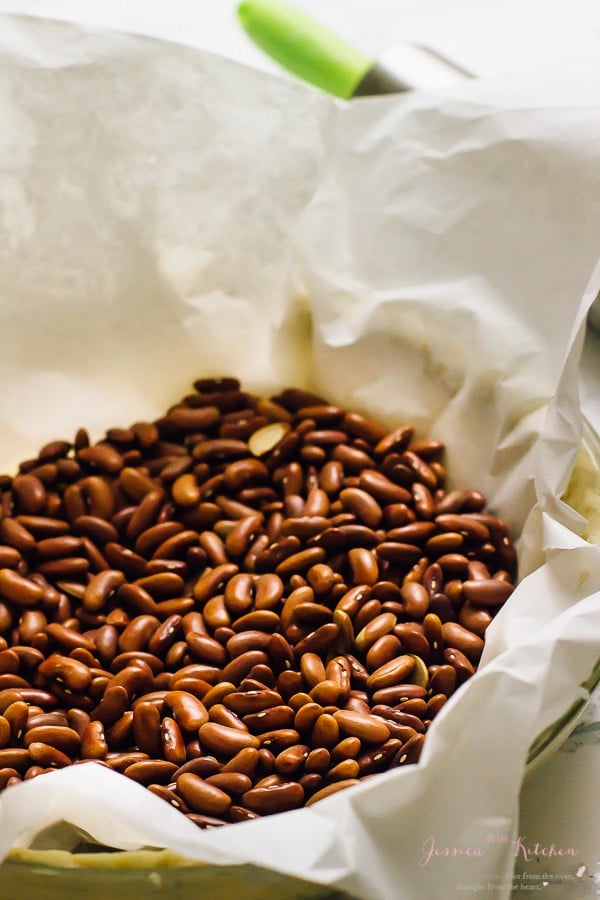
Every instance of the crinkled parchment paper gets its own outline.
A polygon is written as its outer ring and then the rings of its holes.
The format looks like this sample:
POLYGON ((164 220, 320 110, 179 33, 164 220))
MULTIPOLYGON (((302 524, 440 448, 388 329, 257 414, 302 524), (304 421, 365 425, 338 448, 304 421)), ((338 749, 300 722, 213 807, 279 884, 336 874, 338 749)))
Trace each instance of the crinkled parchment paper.
POLYGON ((496 836, 513 836, 520 783, 530 741, 576 699, 600 652, 600 550, 579 538, 583 524, 560 500, 580 435, 576 374, 584 318, 600 280, 593 272, 600 243, 600 80, 586 73, 460 85, 442 94, 364 100, 343 107, 320 95, 183 47, 33 20, 5 17, 0 30, 0 336, 0 424, 2 466, 7 470, 50 438, 69 437, 83 423, 98 437, 104 428, 158 415, 200 374, 239 374, 252 389, 303 383, 390 423, 412 420, 421 432, 446 440, 452 484, 482 489, 521 540, 523 582, 490 628, 483 669, 447 704, 431 729, 420 766, 389 773, 308 809, 204 833, 142 787, 92 764, 61 771, 7 791, 0 800, 0 852, 29 843, 41 829, 63 818, 118 849, 154 845, 218 864, 251 862, 350 891, 363 898, 436 898, 460 895, 459 883, 499 879, 512 871, 512 846, 496 836))

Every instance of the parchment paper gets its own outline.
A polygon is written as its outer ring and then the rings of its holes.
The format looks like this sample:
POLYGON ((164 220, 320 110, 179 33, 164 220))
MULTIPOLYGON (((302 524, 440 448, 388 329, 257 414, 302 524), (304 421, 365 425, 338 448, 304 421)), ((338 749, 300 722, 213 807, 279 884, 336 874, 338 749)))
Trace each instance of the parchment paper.
POLYGON ((452 484, 480 488, 520 538, 522 583, 490 629, 483 667, 435 719, 419 766, 392 772, 305 810, 205 833, 133 782, 91 764, 57 772, 9 790, 0 798, 0 855, 15 844, 26 845, 45 827, 64 818, 113 847, 164 846, 198 859, 220 863, 250 862, 348 890, 363 898, 460 897, 465 883, 482 885, 477 896, 508 897, 519 788, 529 744, 576 699, 600 652, 600 550, 578 538, 583 523, 560 500, 582 430, 575 383, 584 316, 600 285, 595 265, 600 243, 600 82, 587 72, 462 84, 441 94, 367 100, 344 106, 304 89, 185 48, 59 24, 5 17, 0 30, 0 63, 3 121, 0 137, 0 425, 2 461, 6 471, 49 439, 71 435, 84 422, 92 432, 159 414, 201 374, 238 374, 254 390, 302 383, 391 424, 411 419, 421 432, 446 440, 452 484))

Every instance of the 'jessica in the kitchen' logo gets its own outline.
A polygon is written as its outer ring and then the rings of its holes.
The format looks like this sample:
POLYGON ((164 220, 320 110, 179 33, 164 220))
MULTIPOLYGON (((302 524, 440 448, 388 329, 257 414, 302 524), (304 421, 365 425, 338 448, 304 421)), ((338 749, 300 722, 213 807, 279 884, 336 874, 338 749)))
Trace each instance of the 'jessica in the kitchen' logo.
MULTIPOLYGON (((515 857, 529 861, 540 857, 547 858, 564 857, 562 856, 577 857, 580 851, 572 847, 565 848, 558 846, 553 842, 548 846, 539 842, 528 843, 526 837, 520 835, 512 842, 515 857)), ((456 846, 437 846, 434 836, 430 836, 425 841, 422 848, 422 854, 419 860, 419 866, 423 867, 430 864, 433 859, 440 857, 483 857, 487 852, 487 847, 456 846)))

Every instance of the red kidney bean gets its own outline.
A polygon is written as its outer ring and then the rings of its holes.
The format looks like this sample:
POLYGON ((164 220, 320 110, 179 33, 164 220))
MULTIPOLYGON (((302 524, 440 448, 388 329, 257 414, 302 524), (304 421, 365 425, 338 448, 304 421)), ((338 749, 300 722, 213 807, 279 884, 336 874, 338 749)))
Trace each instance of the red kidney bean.
POLYGON ((30 728, 24 734, 23 739, 25 746, 29 747, 31 743, 38 741, 49 745, 63 752, 70 757, 75 755, 80 750, 81 740, 79 734, 69 727, 58 725, 41 725, 36 727, 30 728))
MULTIPOLYGON (((185 530, 182 524, 176 521, 162 521, 148 527, 137 535, 134 546, 135 552, 143 557, 150 557, 169 539, 176 536, 185 530)), ((151 492, 144 499, 140 505, 140 510, 147 501, 147 497, 155 497, 155 492, 151 492)))
POLYGON ((150 638, 157 629, 160 623, 156 617, 149 615, 140 615, 132 619, 124 629, 118 641, 119 649, 123 652, 137 651, 144 649, 147 645, 150 638))
POLYGON ((132 762, 122 770, 125 776, 141 784, 147 786, 153 783, 165 784, 169 782, 177 768, 175 764, 163 759, 141 759, 132 762))
POLYGON ((8 568, 0 569, 0 597, 17 605, 17 607, 31 607, 40 603, 44 596, 44 592, 42 588, 27 578, 8 568))
POLYGON ((414 764, 418 762, 421 753, 424 741, 424 735, 420 734, 416 734, 408 739, 402 746, 394 758, 392 765, 396 766, 414 764))
POLYGON ((378 705, 373 707, 373 715, 383 718, 387 726, 395 737, 393 726, 399 726, 411 728, 413 732, 424 733, 425 729, 424 724, 419 717, 403 711, 397 708, 392 708, 378 705))
POLYGON ((299 808, 304 802, 304 790, 300 784, 293 782, 285 782, 266 787, 256 787, 245 793, 242 797, 242 802, 244 806, 261 815, 267 815, 299 808))
POLYGON ((355 585, 373 585, 379 580, 379 566, 377 558, 372 551, 364 547, 354 547, 348 551, 348 561, 352 574, 352 583, 355 585))
POLYGON ((355 638, 355 647, 362 652, 367 651, 370 646, 375 643, 378 639, 391 632, 397 623, 397 619, 395 615, 391 613, 381 613, 369 621, 358 633, 355 638))
POLYGON ((276 730, 265 732, 259 736, 260 745, 263 749, 268 748, 273 754, 277 754, 287 747, 297 744, 300 739, 300 735, 298 731, 294 729, 276 729, 276 730))
POLYGON ((8 720, 4 716, 0 716, 0 748, 5 748, 9 743, 11 739, 11 726, 8 720))
POLYGON ((402 655, 385 663, 373 672, 368 678, 366 683, 369 690, 377 691, 382 688, 393 686, 404 681, 408 675, 412 673, 415 665, 415 661, 413 657, 409 655, 402 655))
POLYGON ((202 745, 213 751, 220 757, 231 758, 241 750, 245 748, 258 748, 261 744, 256 736, 212 722, 208 722, 199 728, 199 737, 202 745))
POLYGON ((382 743, 388 739, 390 735, 388 727, 378 717, 370 715, 365 715, 347 710, 340 710, 334 713, 334 718, 337 722, 341 731, 345 734, 359 738, 360 742, 373 743, 382 743))
POLYGON ((222 766, 221 772, 226 773, 233 772, 247 775, 252 778, 255 774, 259 761, 259 751, 254 747, 247 747, 242 749, 238 752, 222 766))
POLYGON ((340 492, 339 497, 345 509, 354 514, 360 522, 370 528, 377 528, 381 521, 383 513, 380 506, 372 495, 365 490, 350 487, 344 489, 340 492))
POLYGON ((466 600, 462 605, 459 614, 459 621, 462 626, 480 637, 484 638, 485 632, 493 617, 487 609, 475 607, 466 600))
POLYGON ((248 550, 262 525, 263 519, 262 514, 254 513, 239 519, 228 534, 225 540, 225 549, 229 555, 236 557, 243 556, 248 550))
POLYGON ((387 505, 398 503, 410 503, 412 498, 409 491, 392 481, 381 472, 375 469, 364 469, 360 472, 359 481, 359 486, 381 502, 387 505))
POLYGON ((372 672, 400 655, 402 650, 402 644, 394 634, 387 634, 379 638, 372 643, 367 652, 365 659, 368 670, 372 672))
POLYGON ((27 748, 31 761, 46 768, 63 768, 71 764, 71 759, 69 756, 53 746, 43 742, 31 742, 27 748))
MULTIPOLYGON (((160 725, 161 734, 162 750, 166 760, 177 765, 182 765, 186 760, 186 752, 184 740, 179 725, 175 719, 168 717, 164 717, 160 725)), ((135 712, 134 714, 134 723, 135 721, 135 712)))
POLYGON ((148 641, 148 649, 150 653, 160 656, 165 655, 166 651, 172 646, 181 630, 182 620, 182 615, 174 614, 169 616, 155 628, 148 641))
POLYGON ((313 726, 311 736, 311 745, 319 747, 324 747, 330 750, 336 745, 339 739, 340 726, 334 716, 323 712, 316 720, 313 726))
POLYGON ((4 567, 15 569, 23 562, 23 556, 16 548, 4 545, 0 545, 0 568, 6 568, 4 567))
POLYGON ((42 663, 38 667, 38 672, 48 679, 65 685, 68 690, 78 692, 85 691, 91 681, 91 674, 89 668, 83 664, 71 658, 55 653, 50 656, 42 663))
POLYGON ((8 545, 16 549, 22 553, 27 553, 33 549, 35 545, 35 539, 32 533, 20 522, 9 516, 7 516, 0 521, 0 537, 3 543, 8 545))
POLYGON ((332 783, 344 781, 348 779, 359 777, 360 768, 359 763, 353 759, 345 759, 338 763, 331 769, 327 775, 327 780, 332 783))
POLYGON ((243 716, 243 722, 252 733, 259 735, 268 731, 291 727, 294 722, 294 711, 290 706, 280 705, 255 713, 248 714, 243 716))
POLYGON ((179 669, 174 674, 172 680, 173 690, 175 690, 175 684, 187 678, 203 680, 208 684, 208 690, 211 684, 215 684, 219 681, 220 669, 200 663, 191 663, 179 669))
POLYGON ((200 603, 207 601, 222 588, 233 575, 237 574, 238 568, 237 564, 230 563, 218 566, 210 572, 202 576, 196 583, 193 590, 194 598, 200 603))
POLYGON ((353 737, 347 737, 343 739, 335 746, 331 752, 331 759, 334 761, 355 758, 360 751, 361 747, 361 741, 355 736, 353 737))
POLYGON ((90 721, 83 729, 81 736, 81 756, 85 759, 106 759, 108 748, 103 722, 98 721, 90 721))
POLYGON ((412 618, 418 620, 422 620, 428 611, 430 599, 429 591, 423 585, 418 582, 408 582, 402 586, 401 591, 402 600, 406 613, 412 618))
POLYGON ((313 794, 305 804, 307 807, 311 806, 327 797, 360 783, 358 779, 354 778, 344 779, 330 784, 313 794))
POLYGON ((222 771, 206 778, 206 783, 216 787, 223 791, 231 797, 239 797, 252 787, 252 780, 248 775, 238 772, 224 772, 222 771))
POLYGON ((353 624, 355 632, 360 632, 364 627, 381 614, 382 608, 382 604, 374 598, 372 598, 362 606, 354 618, 353 624))
POLYGON ((173 717, 184 730, 191 732, 197 731, 203 725, 208 722, 208 712, 202 701, 193 695, 185 691, 179 690, 175 690, 166 694, 165 701, 173 713, 173 717))
POLYGON ((444 661, 448 663, 456 670, 457 676, 457 683, 461 684, 473 675, 475 670, 473 665, 470 661, 461 651, 456 648, 446 648, 443 653, 444 661))
POLYGON ((223 699, 226 706, 238 714, 244 716, 252 713, 259 712, 282 703, 281 695, 275 691, 266 689, 264 690, 253 690, 241 692, 234 692, 230 693, 223 699))
POLYGON ((160 713, 152 703, 146 702, 135 705, 133 719, 133 731, 136 745, 152 758, 160 758, 162 754, 161 729, 160 713))
POLYGON ((221 666, 227 662, 228 655, 226 650, 218 641, 203 634, 195 632, 189 632, 186 636, 186 642, 193 656, 208 665, 221 666))
POLYGON ((483 650, 484 640, 458 623, 449 621, 442 624, 442 631, 444 642, 447 647, 455 648, 461 650, 471 662, 476 663, 479 661, 483 650))
POLYGON ((434 695, 440 693, 449 697, 454 691, 457 681, 456 669, 453 666, 444 664, 437 667, 435 671, 431 676, 429 681, 428 688, 429 693, 434 695))
POLYGON ((223 704, 214 704, 209 711, 209 717, 210 721, 243 732, 247 732, 248 728, 241 720, 237 714, 228 709, 223 704))
POLYGON ((303 653, 310 652, 316 653, 320 655, 325 653, 333 647, 340 633, 337 624, 332 622, 321 626, 301 640, 294 646, 294 654, 296 659, 300 659, 303 653))
POLYGON ((105 438, 92 446, 84 429, 76 434, 73 459, 69 442, 51 442, 13 478, 0 479, 0 788, 87 758, 105 764, 146 786, 203 828, 311 804, 376 772, 417 761, 428 726, 457 686, 474 673, 487 626, 512 589, 516 557, 504 522, 484 512, 485 498, 477 491, 444 492, 443 444, 430 440, 413 441, 410 425, 391 430, 301 389, 286 389, 274 398, 252 397, 232 377, 198 379, 196 390, 155 422, 108 429, 105 438), (278 427, 270 447, 259 435, 271 423, 278 427))
MULTIPOLYGON (((134 655, 133 659, 130 660, 131 664, 125 664, 122 668, 117 668, 114 660, 111 667, 116 673, 111 680, 111 686, 121 686, 125 688, 131 700, 151 691, 154 685, 153 673, 149 666, 145 665, 141 656, 134 655)), ((120 659, 117 656, 115 660, 120 659)))
POLYGON ((495 609, 502 605, 508 598, 512 592, 513 588, 512 584, 492 578, 488 580, 476 580, 472 581, 468 580, 463 583, 463 598, 473 606, 480 607, 487 609, 495 609))

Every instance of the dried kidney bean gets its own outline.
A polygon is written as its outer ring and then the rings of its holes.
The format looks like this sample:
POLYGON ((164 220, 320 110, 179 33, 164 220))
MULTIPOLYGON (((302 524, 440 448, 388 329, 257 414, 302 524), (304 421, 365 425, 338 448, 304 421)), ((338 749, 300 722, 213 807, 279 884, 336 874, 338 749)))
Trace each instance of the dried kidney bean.
POLYGON ((476 670, 487 626, 513 590, 515 552, 504 522, 485 511, 485 497, 475 490, 446 492, 441 441, 415 440, 409 424, 392 430, 301 389, 289 388, 268 399, 245 392, 235 378, 202 378, 194 384, 195 390, 155 422, 110 429, 95 445, 81 428, 73 441, 51 441, 13 477, 0 477, 0 789, 71 764, 91 759, 141 783, 202 827, 215 827, 312 804, 377 773, 417 761, 430 723, 454 692, 476 670))

